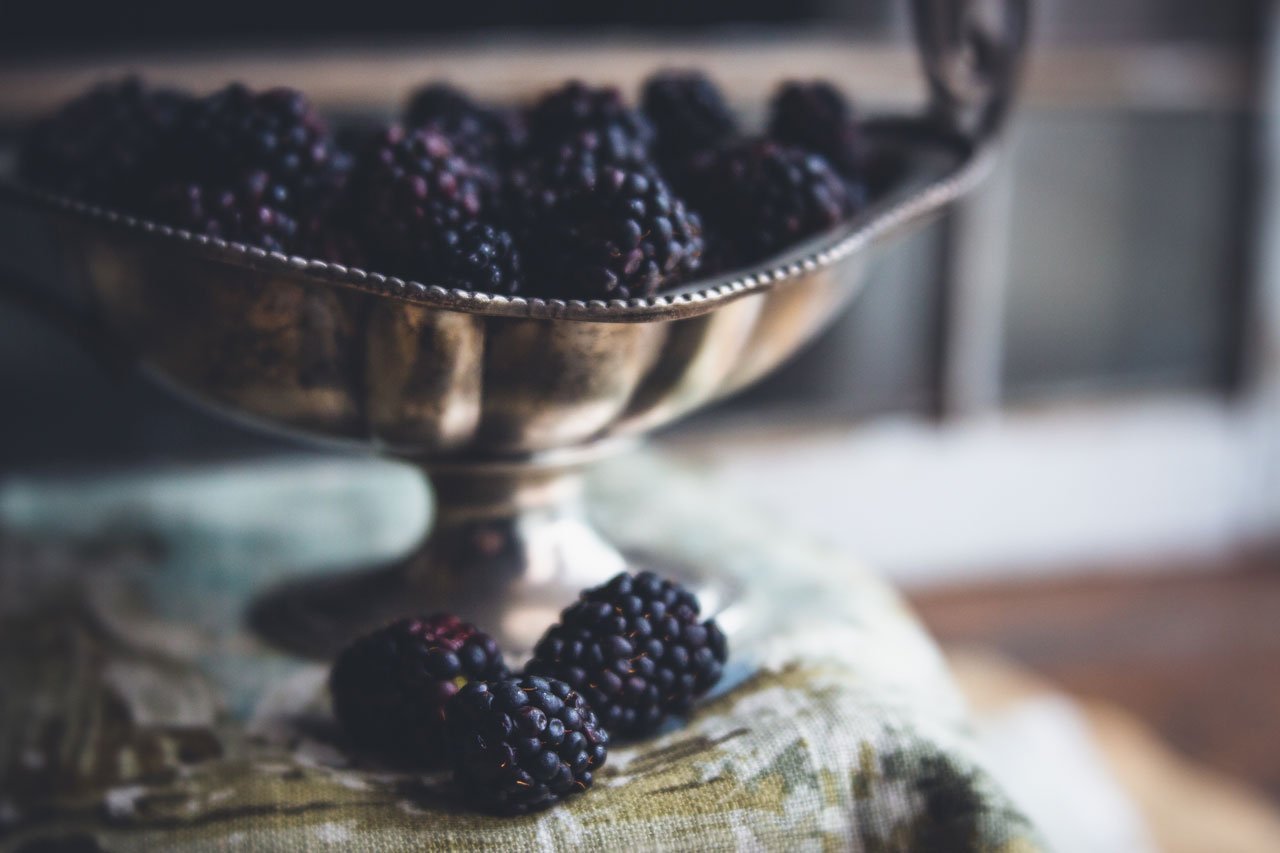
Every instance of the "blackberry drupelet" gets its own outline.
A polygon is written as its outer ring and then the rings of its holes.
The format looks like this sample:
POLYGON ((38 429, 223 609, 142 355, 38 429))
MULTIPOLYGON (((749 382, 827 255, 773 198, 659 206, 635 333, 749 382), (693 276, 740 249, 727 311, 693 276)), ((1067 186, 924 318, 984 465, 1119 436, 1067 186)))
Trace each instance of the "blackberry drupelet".
POLYGON ((356 163, 349 182, 346 207, 355 232, 364 243, 370 262, 382 271, 404 276, 420 277, 432 271, 434 246, 442 233, 478 219, 484 207, 488 183, 479 169, 456 154, 446 136, 432 130, 407 130, 397 125, 381 131, 356 163))
POLYGON ((551 174, 573 167, 581 168, 587 164, 637 170, 651 170, 654 165, 653 155, 648 145, 616 127, 611 127, 600 130, 582 130, 564 137, 556 146, 546 146, 536 151, 520 165, 527 171, 531 170, 536 173, 551 174))
POLYGON ((698 206, 713 233, 724 241, 715 252, 731 259, 730 264, 753 262, 777 253, 803 238, 826 231, 854 213, 857 205, 844 181, 821 156, 769 140, 751 139, 725 149, 710 158, 690 180, 690 202, 698 206))
POLYGON ((350 267, 363 268, 367 262, 362 244, 346 224, 324 216, 309 218, 300 230, 300 237, 297 253, 306 257, 350 267))
POLYGON ((435 129, 449 137, 449 129, 455 127, 468 132, 477 131, 483 126, 483 109, 461 90, 451 84, 443 82, 432 82, 415 90, 411 95, 404 112, 404 123, 407 127, 418 128, 433 124, 438 125, 435 129))
POLYGON ((285 208, 296 215, 333 202, 342 184, 349 164, 347 156, 336 147, 325 123, 301 92, 283 87, 256 92, 237 82, 190 104, 179 123, 173 168, 177 178, 215 184, 228 182, 249 171, 264 171, 285 208))
POLYGON ((436 236, 431 251, 431 282, 445 286, 498 294, 511 295, 520 291, 523 282, 520 253, 510 232, 490 224, 470 221, 459 228, 445 229, 436 236))
POLYGON ((447 137, 457 153, 475 163, 500 168, 513 161, 523 146, 526 132, 523 114, 517 110, 481 106, 459 89, 447 83, 437 82, 423 86, 414 92, 405 110, 404 123, 406 127, 433 129, 447 137))
POLYGON ((560 161, 531 178, 522 207, 524 242, 529 270, 526 278, 532 290, 542 295, 589 300, 604 300, 648 296, 698 270, 703 246, 700 218, 675 197, 664 180, 653 169, 626 169, 600 163, 593 157, 581 154, 560 161))
POLYGON ((132 76, 116 82, 101 84, 67 103, 59 111, 37 123, 24 140, 20 158, 20 171, 24 180, 41 187, 89 201, 135 211, 140 210, 158 182, 157 165, 162 161, 180 113, 189 96, 175 91, 151 89, 132 76))
POLYGON ((720 90, 709 77, 698 71, 664 71, 652 75, 645 83, 642 98, 643 110, 656 128, 657 138, 655 149, 658 160, 666 168, 679 169, 685 160, 701 151, 716 148, 734 137, 738 131, 737 122, 720 90))
POLYGON ((560 622, 547 631, 537 645, 525 672, 562 679, 579 691, 596 712, 603 726, 617 736, 638 737, 657 729, 668 715, 688 712, 694 700, 707 692, 719 679, 727 655, 726 640, 714 620, 699 621, 699 603, 691 593, 646 571, 633 576, 623 572, 604 585, 583 592, 579 600, 562 613, 560 622))
POLYGON ((595 140, 597 146, 626 152, 629 158, 637 150, 646 154, 654 138, 654 129, 644 114, 628 105, 615 87, 591 87, 579 81, 570 81, 560 88, 544 96, 529 112, 529 144, 535 155, 542 156, 556 153, 566 146, 577 147, 578 141, 584 138, 595 140))
POLYGON ((800 82, 792 81, 781 85, 772 99, 769 126, 769 135, 778 141, 809 150, 822 156, 847 181, 860 181, 863 177, 867 156, 866 144, 857 121, 853 106, 835 86, 825 81, 800 82))
POLYGON ((593 783, 594 774, 606 761, 609 736, 585 700, 564 681, 527 676, 486 683, 474 682, 461 689, 448 705, 449 740, 455 780, 471 804, 484 810, 504 814, 521 814, 544 809, 571 795, 587 790, 593 783))
POLYGON ((446 755, 445 706, 464 684, 474 681, 504 678, 508 673, 494 639, 453 615, 439 614, 426 618, 405 618, 357 639, 340 654, 331 671, 329 684, 336 715, 352 742, 383 755, 424 765, 438 764, 446 755))
POLYGON ((298 248, 299 226, 296 220, 283 210, 265 173, 253 172, 234 184, 222 186, 193 183, 177 183, 166 185, 155 192, 146 205, 148 213, 162 223, 192 231, 277 252, 292 252, 298 248))

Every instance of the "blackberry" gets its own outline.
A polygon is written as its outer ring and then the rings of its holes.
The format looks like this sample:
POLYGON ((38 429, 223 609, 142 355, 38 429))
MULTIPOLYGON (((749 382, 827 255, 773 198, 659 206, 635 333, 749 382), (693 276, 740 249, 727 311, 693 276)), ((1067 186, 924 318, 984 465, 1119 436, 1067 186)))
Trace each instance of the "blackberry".
POLYGON ((330 220, 326 217, 313 217, 302 228, 298 251, 307 257, 351 267, 363 267, 366 263, 365 254, 361 243, 344 223, 330 220))
POLYGON ((38 122, 25 138, 20 157, 20 171, 23 179, 37 186, 82 199, 137 211, 153 190, 157 179, 156 167, 167 146, 175 124, 188 96, 180 92, 150 89, 134 76, 115 82, 101 84, 66 104, 56 113, 38 122))
POLYGON ((329 685, 337 718, 352 741, 364 748, 424 765, 438 764, 445 756, 445 706, 461 687, 470 681, 503 678, 508 674, 494 639, 453 615, 439 614, 426 618, 404 618, 356 640, 339 655, 331 671, 329 685))
POLYGON ((481 222, 469 222, 457 229, 446 229, 438 234, 433 242, 431 253, 432 282, 446 286, 499 294, 515 294, 521 289, 522 281, 521 257, 511 233, 503 229, 481 222))
POLYGON ((148 213, 159 221, 197 233, 201 233, 278 252, 291 252, 296 248, 299 229, 298 222, 282 209, 278 198, 274 197, 268 177, 262 172, 253 172, 230 186, 214 186, 197 183, 175 183, 161 187, 147 203, 148 213))
POLYGON ((701 267, 701 271, 704 276, 713 276, 728 272, 741 265, 743 252, 737 246, 735 242, 720 231, 713 227, 707 226, 704 232, 705 245, 701 267))
POLYGON ((617 127, 610 127, 602 129, 580 130, 561 139, 557 145, 545 147, 535 152, 524 164, 527 170, 551 176, 570 168, 582 168, 587 165, 647 170, 653 168, 653 156, 647 144, 617 127))
POLYGON ((529 143, 532 150, 539 155, 553 154, 567 146, 576 148, 582 139, 594 140, 595 147, 626 151, 629 157, 636 151, 647 153, 654 138, 654 129, 644 114, 627 105, 618 89, 610 87, 591 87, 579 81, 570 81, 560 88, 544 96, 529 112, 529 143))
POLYGON ((665 165, 678 168, 683 161, 701 151, 716 148, 734 137, 738 131, 736 120, 720 90, 710 78, 698 71, 664 71, 653 75, 645 82, 642 98, 643 110, 656 128, 657 140, 655 147, 658 160, 665 165))
MULTIPOLYGON (((463 91, 446 82, 433 82, 416 89, 411 95, 404 114, 404 125, 415 128, 438 122, 473 130, 483 123, 481 115, 482 109, 463 91)), ((448 133, 444 128, 437 128, 443 133, 448 133)))
POLYGON ((484 205, 487 183, 479 169, 455 154, 447 138, 434 130, 407 130, 397 125, 380 132, 357 162, 350 178, 346 205, 355 233, 361 238, 369 254, 370 262, 402 275, 416 275, 430 267, 433 250, 440 235, 448 229, 456 229, 478 219, 484 205))
POLYGON ((711 229, 728 243, 719 248, 737 263, 757 261, 785 249, 800 239, 828 230, 854 213, 857 203, 840 177, 820 155, 769 140, 752 139, 724 149, 701 164, 689 187, 691 202, 699 206, 711 229))
POLYGON ((595 773, 606 761, 609 736, 583 698, 563 681, 527 676, 488 683, 473 682, 460 690, 448 705, 449 742, 456 782, 474 807, 503 814, 521 814, 544 809, 565 798, 590 788, 595 773))
POLYGON ((573 156, 533 179, 523 211, 526 218, 525 242, 530 270, 528 279, 542 293, 559 297, 607 300, 653 295, 659 288, 676 283, 698 269, 702 250, 701 220, 674 195, 664 180, 652 169, 626 169, 598 163, 590 156, 573 156))
POLYGON ((683 714, 719 680, 727 652, 725 637, 713 620, 699 621, 699 603, 691 593, 646 571, 633 576, 623 572, 604 585, 583 592, 579 600, 564 611, 559 622, 547 631, 537 645, 526 672, 562 679, 581 693, 610 732, 620 736, 640 736, 657 729, 669 714, 683 714))
POLYGON ((457 153, 476 163, 499 167, 511 162, 523 146, 525 133, 523 114, 516 110, 484 107, 476 103, 462 91, 447 83, 438 82, 423 86, 414 92, 405 110, 404 123, 407 127, 432 129, 448 137, 457 153))
POLYGON ((775 140, 820 154, 845 180, 858 181, 863 177, 867 156, 866 145, 851 104, 835 86, 825 81, 800 82, 792 81, 782 85, 772 99, 769 133, 775 140))
POLYGON ((298 214, 331 202, 341 186, 349 164, 347 156, 336 147, 324 121, 301 93, 293 89, 277 88, 256 92, 242 84, 235 83, 194 102, 186 109, 177 131, 176 162, 173 167, 179 179, 192 179, 207 183, 225 183, 248 171, 264 171, 270 178, 273 193, 289 211, 298 214))

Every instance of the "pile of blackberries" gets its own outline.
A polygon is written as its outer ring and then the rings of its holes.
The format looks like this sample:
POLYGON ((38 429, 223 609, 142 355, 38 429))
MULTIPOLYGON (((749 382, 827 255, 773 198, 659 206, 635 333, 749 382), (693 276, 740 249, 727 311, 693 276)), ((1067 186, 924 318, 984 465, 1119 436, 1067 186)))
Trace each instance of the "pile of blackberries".
POLYGON ((431 767, 448 760, 460 791, 474 807, 501 814, 519 814, 546 808, 568 796, 587 790, 606 759, 610 735, 633 738, 652 733, 671 715, 682 715, 719 680, 727 655, 726 638, 713 620, 702 620, 696 597, 673 583, 643 571, 635 576, 623 572, 602 586, 584 591, 542 638, 521 675, 510 675, 492 638, 452 615, 405 618, 357 639, 340 654, 331 671, 330 687, 335 713, 351 743, 404 766, 431 767))
POLYGON ((647 297, 665 288, 764 259, 853 215, 866 199, 866 146, 860 123, 846 98, 829 82, 784 83, 773 98, 766 132, 747 136, 716 85, 702 73, 666 71, 646 80, 637 108, 616 89, 572 81, 524 107, 481 104, 448 83, 432 83, 413 93, 399 122, 362 138, 337 138, 301 92, 283 88, 256 91, 237 83, 202 97, 147 86, 135 78, 97 86, 35 125, 27 135, 20 160, 21 175, 32 185, 188 230, 275 251, 366 268, 416 281, 497 294, 586 299, 647 297))

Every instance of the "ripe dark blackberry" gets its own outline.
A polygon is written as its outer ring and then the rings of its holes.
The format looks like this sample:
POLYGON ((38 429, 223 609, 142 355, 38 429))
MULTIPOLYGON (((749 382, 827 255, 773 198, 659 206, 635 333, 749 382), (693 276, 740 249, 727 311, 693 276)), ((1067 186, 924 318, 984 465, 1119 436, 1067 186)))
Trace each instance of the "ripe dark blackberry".
POLYGON ((272 187, 265 173, 253 172, 231 185, 221 186, 192 183, 178 183, 162 186, 147 203, 147 212, 159 222, 191 231, 280 252, 293 252, 298 246, 299 226, 296 220, 282 209, 278 199, 272 195, 272 187))
POLYGON ((719 147, 738 133, 737 122, 720 90, 710 78, 698 71, 664 71, 652 75, 645 83, 642 98, 642 108, 657 130, 656 154, 663 166, 678 166, 685 160, 698 152, 719 147))
POLYGON ((326 217, 314 217, 305 223, 301 229, 297 253, 307 257, 350 267, 364 267, 367 263, 363 246, 345 223, 331 220, 326 217))
POLYGON ((644 114, 628 105, 617 88, 588 86, 580 81, 570 81, 560 88, 544 96, 529 112, 529 146, 535 154, 541 156, 555 153, 568 145, 576 147, 581 138, 595 139, 597 145, 631 153, 636 150, 647 153, 654 139, 654 129, 644 114))
POLYGON ((700 217, 687 209, 655 171, 603 165, 588 155, 562 160, 533 179, 523 209, 529 285, 539 294, 558 297, 602 300, 649 296, 662 287, 676 283, 698 269, 703 246, 700 217))
POLYGON ((854 213, 857 201, 850 196, 848 186, 820 155, 769 140, 752 139, 724 149, 705 162, 689 184, 690 199, 706 217, 709 227, 728 244, 720 247, 738 263, 751 262, 773 255, 803 238, 826 231, 854 213))
POLYGON ((448 287, 509 295, 519 292, 523 281, 520 253, 510 232, 483 222, 469 222, 458 228, 445 229, 434 238, 425 280, 448 287))
POLYGON ((447 137, 458 154, 476 163, 499 167, 511 162, 523 145, 526 130, 522 113, 513 109, 492 108, 479 105, 459 89, 447 83, 437 82, 423 86, 413 93, 405 109, 404 124, 408 127, 433 129, 447 137))
POLYGON ((334 143, 327 126, 302 93, 292 89, 278 88, 256 92, 237 82, 192 103, 185 111, 177 131, 175 173, 179 179, 223 184, 248 171, 264 171, 285 208, 298 215, 333 199, 345 178, 348 160, 334 143))
POLYGON ((100 85, 67 103, 56 113, 38 122, 25 138, 20 157, 20 171, 24 180, 38 186, 82 199, 136 211, 156 186, 156 167, 168 143, 179 114, 189 97, 174 91, 149 89, 138 78, 130 77, 119 81, 100 85))
POLYGON ((579 691, 599 716, 602 725, 615 735, 630 737, 643 735, 657 729, 668 715, 688 712, 694 700, 707 692, 719 679, 727 655, 726 640, 714 620, 699 621, 700 604, 690 592, 647 571, 633 576, 623 572, 604 585, 582 592, 580 600, 562 612, 560 622, 547 631, 537 645, 526 672, 562 679, 579 691))
POLYGON ((439 614, 426 618, 405 618, 357 639, 340 654, 331 671, 329 685, 336 715, 352 742, 387 756, 424 765, 437 764, 446 756, 445 706, 464 684, 474 681, 504 678, 508 673, 494 639, 453 615, 439 614))
POLYGON ((346 206, 353 228, 366 247, 371 264, 383 272, 416 276, 429 267, 438 236, 448 229, 457 229, 479 218, 485 203, 487 181, 479 169, 455 154, 446 136, 431 130, 407 130, 397 125, 381 131, 356 163, 349 182, 346 206))
POLYGON ((775 140, 820 154, 844 179, 856 181, 862 178, 867 156, 866 145, 852 105, 833 84, 823 81, 802 82, 793 81, 782 84, 772 99, 769 133, 775 140))
POLYGON ((616 127, 610 127, 600 130, 582 130, 564 137, 556 146, 546 146, 534 152, 523 164, 526 169, 546 175, 561 172, 568 168, 582 168, 588 164, 598 167, 611 166, 623 169, 642 170, 651 170, 654 164, 653 155, 648 145, 616 127))
POLYGON ((455 780, 469 801, 478 808, 503 814, 521 814, 541 810, 591 787, 595 774, 606 761, 609 736, 581 695, 563 681, 528 676, 487 683, 473 682, 459 691, 448 706, 449 741, 455 780))

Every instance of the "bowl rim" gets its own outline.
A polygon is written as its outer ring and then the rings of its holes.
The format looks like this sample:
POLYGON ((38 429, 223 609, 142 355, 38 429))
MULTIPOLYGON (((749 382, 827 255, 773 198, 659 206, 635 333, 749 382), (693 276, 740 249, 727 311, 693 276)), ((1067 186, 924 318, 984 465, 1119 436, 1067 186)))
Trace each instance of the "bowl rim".
POLYGON ((30 186, 8 176, 0 177, 0 197, 49 213, 114 228, 195 251, 200 257, 267 275, 285 275, 315 284, 335 285, 430 307, 485 316, 625 323, 678 319, 708 313, 724 303, 777 287, 833 265, 908 224, 936 212, 979 184, 994 164, 996 143, 972 144, 967 140, 938 130, 926 119, 904 119, 884 123, 894 131, 925 131, 911 145, 949 155, 955 162, 909 192, 892 192, 875 201, 845 223, 802 242, 751 267, 689 282, 648 297, 607 300, 585 300, 502 295, 432 284, 297 255, 291 255, 191 231, 30 186))

